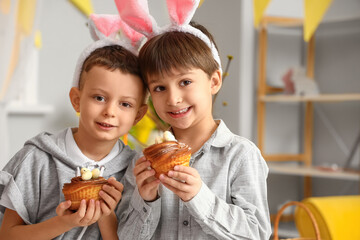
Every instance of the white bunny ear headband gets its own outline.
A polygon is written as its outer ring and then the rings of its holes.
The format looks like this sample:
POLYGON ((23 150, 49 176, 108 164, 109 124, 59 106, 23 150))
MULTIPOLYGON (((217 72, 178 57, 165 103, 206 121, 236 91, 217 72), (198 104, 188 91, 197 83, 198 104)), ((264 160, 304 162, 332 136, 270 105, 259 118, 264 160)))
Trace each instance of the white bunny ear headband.
POLYGON ((134 54, 138 56, 138 49, 144 37, 142 34, 136 31, 129 26, 121 19, 119 15, 105 15, 91 14, 88 21, 90 33, 92 38, 95 41, 89 45, 81 54, 77 62, 73 79, 72 87, 78 87, 81 71, 84 62, 87 58, 94 50, 107 46, 116 45, 120 45, 134 54))
POLYGON ((192 34, 205 42, 210 49, 215 60, 219 64, 219 69, 222 73, 221 63, 219 54, 213 42, 202 32, 198 29, 193 27, 189 24, 199 4, 200 0, 166 0, 169 15, 171 23, 170 26, 158 27, 158 26, 155 20, 149 13, 148 0, 115 0, 118 11, 121 17, 128 25, 148 38, 158 35, 165 32, 178 31, 192 34))

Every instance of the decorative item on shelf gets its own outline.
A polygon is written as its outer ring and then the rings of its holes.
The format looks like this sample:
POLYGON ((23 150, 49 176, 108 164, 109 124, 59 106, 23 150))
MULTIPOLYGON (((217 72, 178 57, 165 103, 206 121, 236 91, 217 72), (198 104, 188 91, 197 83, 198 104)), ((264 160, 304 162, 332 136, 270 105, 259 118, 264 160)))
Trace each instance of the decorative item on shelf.
POLYGON ((319 95, 319 92, 317 84, 314 80, 307 77, 305 69, 301 67, 293 67, 295 68, 291 68, 283 75, 282 80, 284 83, 284 89, 285 94, 290 94, 298 96, 312 96, 319 95))

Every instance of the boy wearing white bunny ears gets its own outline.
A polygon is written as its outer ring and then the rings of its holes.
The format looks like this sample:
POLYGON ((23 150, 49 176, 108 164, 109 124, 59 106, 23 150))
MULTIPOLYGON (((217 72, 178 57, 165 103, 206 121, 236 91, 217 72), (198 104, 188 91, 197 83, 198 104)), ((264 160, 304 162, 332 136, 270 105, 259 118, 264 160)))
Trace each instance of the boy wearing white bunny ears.
POLYGON ((155 171, 151 168, 151 163, 143 157, 132 163, 125 174, 123 198, 119 205, 121 214, 118 231, 120 239, 242 239, 268 240, 271 234, 271 229, 267 199, 267 187, 266 182, 268 168, 258 148, 250 141, 231 132, 222 120, 215 120, 212 115, 212 96, 220 90, 222 84, 220 59, 213 38, 203 26, 189 23, 199 1, 193 0, 166 0, 172 25, 161 29, 157 28, 152 17, 148 13, 147 5, 136 1, 124 1, 117 5, 121 17, 131 26, 150 38, 139 51, 140 68, 151 95, 155 110, 161 119, 171 125, 171 130, 178 141, 191 146, 192 154, 189 167, 177 166, 166 174, 161 174, 158 180, 154 177, 155 171))
MULTIPOLYGON (((125 134, 143 117, 147 110, 145 102, 146 89, 142 81, 137 57, 131 43, 127 44, 110 37, 122 27, 119 16, 107 16, 91 15, 90 30, 96 41, 84 50, 78 61, 74 77, 73 86, 70 91, 70 99, 74 109, 79 115, 79 124, 77 128, 68 128, 56 134, 42 133, 26 142, 24 147, 14 156, 0 173, 0 218, 2 222, 0 232, 0 239, 117 239, 117 228, 116 207, 121 198, 122 184, 116 180, 122 178, 131 159, 137 154, 122 142, 119 137, 125 134), (108 180, 109 185, 104 185, 99 194, 102 200, 98 201, 90 200, 88 204, 83 199, 77 212, 68 211, 72 201, 65 201, 62 192, 62 186, 74 177, 78 166, 92 166, 95 165, 104 167, 103 177, 108 180)), ((135 34, 131 39, 140 39, 139 35, 135 34)))

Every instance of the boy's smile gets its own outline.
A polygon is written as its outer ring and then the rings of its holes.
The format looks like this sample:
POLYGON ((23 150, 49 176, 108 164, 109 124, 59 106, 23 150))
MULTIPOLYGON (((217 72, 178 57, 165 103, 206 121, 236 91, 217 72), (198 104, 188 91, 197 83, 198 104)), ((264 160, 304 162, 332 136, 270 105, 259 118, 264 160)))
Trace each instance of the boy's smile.
POLYGON ((171 117, 176 118, 180 118, 185 116, 190 113, 191 109, 193 108, 191 107, 186 107, 188 108, 184 108, 176 111, 169 112, 169 115, 171 115, 171 117))
POLYGON ((212 95, 217 91, 214 87, 213 79, 208 76, 205 72, 200 69, 193 68, 191 69, 181 71, 173 70, 171 74, 161 74, 153 78, 149 78, 149 88, 156 111, 160 118, 172 126, 172 128, 188 129, 200 124, 204 126, 213 124, 212 111, 212 95))
POLYGON ((110 124, 99 122, 97 122, 97 123, 101 129, 106 130, 111 130, 113 128, 117 126, 115 126, 110 124))

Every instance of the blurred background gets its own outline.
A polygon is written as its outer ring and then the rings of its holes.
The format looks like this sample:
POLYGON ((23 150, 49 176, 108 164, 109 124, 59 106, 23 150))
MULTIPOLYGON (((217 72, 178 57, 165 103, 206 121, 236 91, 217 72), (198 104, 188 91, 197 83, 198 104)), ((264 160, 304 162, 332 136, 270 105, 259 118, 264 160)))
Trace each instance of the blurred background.
MULTIPOLYGON (((286 80, 286 72, 307 68, 309 39, 305 40, 303 23, 283 26, 264 24, 264 16, 288 17, 306 19, 304 0, 272 0, 261 6, 254 4, 262 1, 232 0, 221 1, 203 0, 193 19, 205 26, 214 36, 220 52, 223 68, 228 65, 223 86, 215 101, 214 116, 223 119, 233 132, 259 144, 259 121, 265 121, 262 151, 270 154, 281 152, 297 155, 304 150, 306 143, 304 133, 307 126, 304 122, 306 110, 306 102, 299 100, 266 101, 266 115, 258 116, 259 90, 259 79, 263 73, 267 86, 280 90, 278 95, 297 96, 293 88, 310 87, 305 83, 298 82, 294 75, 286 80), (260 31, 265 28, 267 32, 266 68, 261 70, 260 31)), ((23 145, 26 140, 43 131, 56 132, 68 126, 77 126, 77 117, 70 103, 68 95, 77 59, 84 48, 92 42, 86 23, 88 13, 118 14, 113 0, 89 0, 85 1, 53 0, 0 0, 0 168, 4 166, 7 162, 23 145)), ((326 100, 315 100, 313 106, 311 137, 311 164, 313 172, 303 172, 295 169, 302 164, 289 159, 291 170, 271 168, 268 180, 269 208, 274 215, 281 205, 290 200, 302 200, 306 195, 305 176, 311 176, 310 196, 359 195, 359 175, 354 174, 332 175, 336 171, 345 167, 357 171, 360 165, 360 103, 360 66, 360 0, 333 0, 316 7, 322 11, 317 15, 319 24, 312 24, 313 31, 309 33, 315 43, 312 53, 314 57, 312 80, 316 81, 316 90, 321 94, 340 94, 340 101, 326 100)), ((169 23, 165 1, 154 0, 149 2, 150 11, 161 26, 169 23)), ((151 140, 151 133, 157 126, 148 118, 144 125, 146 136, 141 136, 141 127, 132 133, 146 145, 151 140)), ((139 147, 136 139, 129 137, 134 147, 139 147)), ((310 76, 304 75, 306 81, 310 76)))

